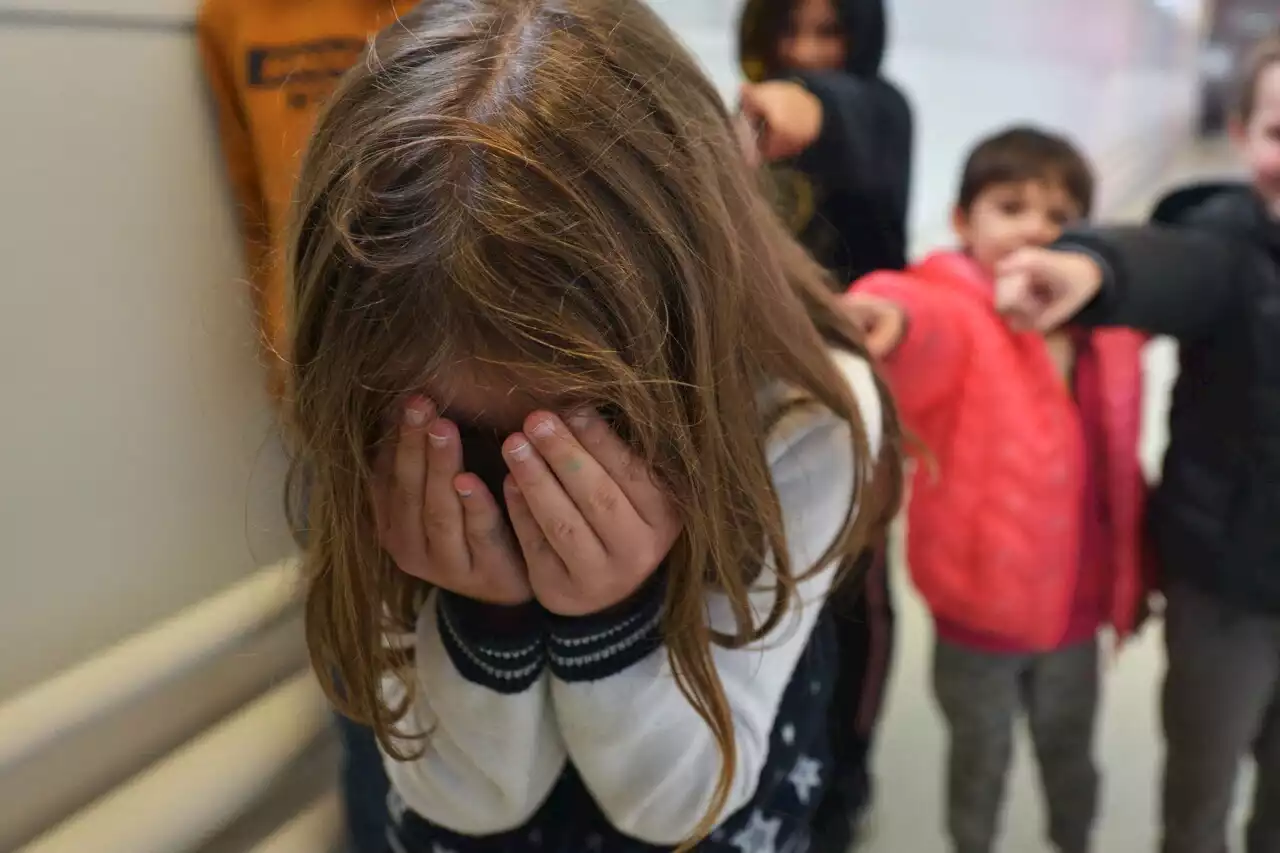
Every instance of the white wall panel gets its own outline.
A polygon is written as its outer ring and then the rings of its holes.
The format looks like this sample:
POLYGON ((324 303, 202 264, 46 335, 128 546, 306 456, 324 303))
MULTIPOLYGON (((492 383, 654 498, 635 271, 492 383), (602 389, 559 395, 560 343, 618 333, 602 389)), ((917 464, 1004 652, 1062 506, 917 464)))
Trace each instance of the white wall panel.
POLYGON ((192 40, 186 35, 0 26, 0 188, 0 253, 7 261, 0 292, 0 388, 4 388, 0 444, 0 697, 200 599, 260 564, 283 556, 285 536, 278 510, 281 467, 256 358, 246 287, 239 280, 241 261, 192 40))
MULTIPOLYGON (((979 136, 1015 121, 1031 121, 1069 133, 1086 147, 1100 172, 1103 207, 1115 205, 1155 178, 1186 137, 1195 101, 1197 1, 1185 3, 1178 17, 1149 0, 888 0, 893 29, 887 73, 905 89, 915 109, 918 131, 912 216, 918 248, 945 237, 945 224, 965 151, 979 136)), ((654 4, 701 57, 726 97, 733 100, 737 84, 735 36, 737 5, 728 1, 655 0, 654 4)))
POLYGON ((11 11, 38 11, 47 15, 65 14, 119 16, 146 16, 166 20, 192 20, 196 4, 193 0, 0 0, 0 13, 11 11))

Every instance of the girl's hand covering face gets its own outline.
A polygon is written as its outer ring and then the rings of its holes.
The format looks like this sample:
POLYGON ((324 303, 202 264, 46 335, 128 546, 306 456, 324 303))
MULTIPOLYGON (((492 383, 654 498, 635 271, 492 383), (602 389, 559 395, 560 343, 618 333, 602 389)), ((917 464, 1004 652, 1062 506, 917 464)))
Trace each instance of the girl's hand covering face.
POLYGON ((457 426, 437 414, 432 402, 418 397, 407 404, 396 443, 379 454, 373 499, 381 544, 402 571, 467 598, 502 605, 521 604, 535 596, 548 611, 567 616, 587 615, 621 603, 641 587, 666 557, 682 528, 670 499, 626 445, 596 412, 581 413, 565 421, 544 411, 528 416, 524 432, 509 436, 502 449, 509 470, 504 496, 514 539, 493 496, 477 476, 465 472, 457 426))
POLYGON ((545 609, 564 616, 587 615, 619 604, 641 587, 666 557, 682 528, 671 499, 603 418, 594 412, 583 412, 571 417, 568 424, 549 412, 536 412, 526 419, 524 432, 510 436, 503 447, 511 473, 505 484, 507 508, 523 553, 532 590, 545 609))
POLYGON ((397 442, 379 455, 373 497, 380 542, 402 571, 467 598, 499 605, 515 605, 529 601, 533 597, 524 563, 494 497, 476 475, 464 473, 462 449, 456 425, 438 416, 432 402, 418 397, 405 406, 397 442))

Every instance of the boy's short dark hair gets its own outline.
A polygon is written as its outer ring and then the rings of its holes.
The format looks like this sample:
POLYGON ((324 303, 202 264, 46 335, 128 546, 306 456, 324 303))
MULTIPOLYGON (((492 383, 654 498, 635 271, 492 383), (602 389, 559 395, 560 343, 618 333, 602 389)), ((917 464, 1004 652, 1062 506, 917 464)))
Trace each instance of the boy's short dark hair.
POLYGON ((967 212, 981 193, 995 184, 1039 180, 1059 183, 1080 208, 1081 214, 1086 217, 1091 213, 1094 197, 1094 178, 1092 170, 1083 154, 1065 137, 1028 126, 1020 126, 1005 130, 978 143, 966 161, 959 191, 958 206, 967 212))
POLYGON ((1280 30, 1256 43, 1252 48, 1246 58, 1240 75, 1236 105, 1236 112, 1239 119, 1247 123, 1253 116, 1256 105, 1258 85, 1263 75, 1274 65, 1280 63, 1280 30))

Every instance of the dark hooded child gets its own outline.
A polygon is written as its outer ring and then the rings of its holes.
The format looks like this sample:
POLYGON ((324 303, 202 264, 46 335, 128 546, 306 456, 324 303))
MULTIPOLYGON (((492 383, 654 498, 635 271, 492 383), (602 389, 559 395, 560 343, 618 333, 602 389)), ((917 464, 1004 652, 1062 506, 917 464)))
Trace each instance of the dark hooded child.
POLYGON ((913 133, 910 106, 896 87, 879 74, 886 45, 886 18, 882 0, 748 0, 741 19, 740 56, 747 82, 741 89, 741 112, 755 130, 759 155, 773 171, 779 210, 808 249, 834 275, 832 287, 843 292, 849 281, 874 270, 903 268, 907 250, 907 215, 913 133))

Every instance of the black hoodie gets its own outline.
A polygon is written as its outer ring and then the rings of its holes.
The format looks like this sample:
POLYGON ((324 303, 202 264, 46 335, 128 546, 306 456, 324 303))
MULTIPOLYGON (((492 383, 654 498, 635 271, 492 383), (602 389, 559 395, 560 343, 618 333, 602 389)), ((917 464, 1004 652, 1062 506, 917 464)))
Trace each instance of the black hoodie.
POLYGON ((1215 184, 1190 187, 1165 198, 1156 209, 1151 226, 1090 229, 1062 237, 1061 247, 1087 250, 1101 262, 1108 276, 1098 296, 1072 321, 1082 325, 1123 325, 1177 338, 1180 364, 1169 415, 1169 441, 1161 481, 1150 506, 1149 521, 1162 571, 1240 610, 1280 616, 1280 388, 1280 226, 1251 188, 1243 185, 1215 184))
POLYGON ((849 48, 844 69, 835 72, 796 71, 779 66, 774 60, 778 40, 788 26, 793 0, 747 0, 740 25, 740 61, 748 80, 791 79, 801 83, 822 102, 824 118, 819 138, 795 160, 774 165, 780 212, 813 255, 836 275, 835 286, 842 291, 855 278, 879 269, 897 269, 905 266, 907 247, 907 216, 913 133, 910 107, 899 89, 879 75, 886 44, 886 17, 882 0, 834 0, 849 48))

